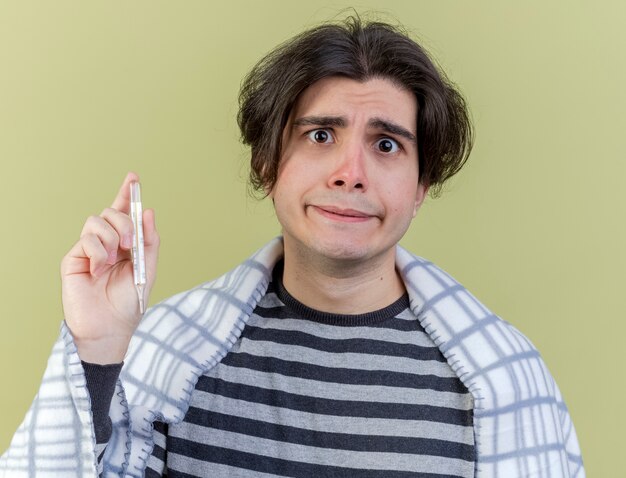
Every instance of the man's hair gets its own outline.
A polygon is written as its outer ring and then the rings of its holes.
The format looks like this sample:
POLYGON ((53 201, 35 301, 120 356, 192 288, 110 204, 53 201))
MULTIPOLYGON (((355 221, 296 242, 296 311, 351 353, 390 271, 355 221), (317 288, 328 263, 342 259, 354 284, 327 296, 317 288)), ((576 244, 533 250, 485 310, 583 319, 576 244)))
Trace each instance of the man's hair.
POLYGON ((238 121, 243 143, 251 147, 250 185, 257 191, 270 192, 276 182, 281 151, 282 135, 290 113, 299 95, 316 81, 333 76, 344 77, 361 82, 376 78, 388 79, 396 85, 413 92, 417 100, 417 136, 420 182, 431 187, 431 194, 437 195, 445 181, 459 171, 469 156, 473 141, 473 130, 464 98, 442 72, 438 70, 424 49, 398 27, 379 22, 363 22, 357 17, 350 17, 338 24, 324 24, 306 31, 280 45, 257 63, 244 80, 240 89, 238 121))

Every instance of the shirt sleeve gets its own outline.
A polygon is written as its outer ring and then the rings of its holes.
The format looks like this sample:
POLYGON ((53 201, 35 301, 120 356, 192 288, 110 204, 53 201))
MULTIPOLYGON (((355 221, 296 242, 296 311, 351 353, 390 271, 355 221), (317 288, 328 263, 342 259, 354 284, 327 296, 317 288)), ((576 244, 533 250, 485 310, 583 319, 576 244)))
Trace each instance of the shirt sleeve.
POLYGON ((85 374, 86 384, 91 400, 91 409, 93 417, 96 444, 102 444, 108 442, 112 432, 111 420, 109 416, 109 411, 113 395, 115 391, 116 383, 124 363, 105 365, 94 364, 83 361, 81 361, 85 374))

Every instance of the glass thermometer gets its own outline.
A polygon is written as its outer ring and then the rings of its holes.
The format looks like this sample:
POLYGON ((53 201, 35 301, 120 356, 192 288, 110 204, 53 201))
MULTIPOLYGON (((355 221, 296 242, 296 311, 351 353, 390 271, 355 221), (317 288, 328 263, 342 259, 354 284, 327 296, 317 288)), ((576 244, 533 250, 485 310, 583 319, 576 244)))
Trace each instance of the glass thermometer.
POLYGON ((133 224, 133 243, 131 251, 131 255, 133 266, 133 275, 135 288, 138 296, 140 313, 143 314, 145 310, 144 295, 146 283, 146 272, 144 250, 143 221, 143 213, 141 199, 141 190, 139 182, 131 182, 130 187, 130 214, 133 224))

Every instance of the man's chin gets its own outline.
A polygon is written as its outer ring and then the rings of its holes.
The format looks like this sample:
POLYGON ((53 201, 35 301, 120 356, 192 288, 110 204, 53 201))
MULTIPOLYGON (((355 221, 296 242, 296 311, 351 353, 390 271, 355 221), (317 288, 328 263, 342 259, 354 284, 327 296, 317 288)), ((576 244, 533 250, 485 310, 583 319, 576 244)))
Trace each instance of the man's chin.
POLYGON ((313 250, 320 261, 333 262, 346 265, 359 263, 368 261, 372 256, 371 246, 355 242, 339 241, 341 242, 326 242, 318 243, 313 245, 313 250))
POLYGON ((384 245, 374 242, 372 237, 363 234, 359 235, 352 234, 348 235, 312 234, 303 237, 293 236, 283 231, 285 250, 299 257, 301 261, 314 265, 318 262, 334 262, 346 264, 352 263, 367 262, 380 256, 386 255, 387 251, 384 245))

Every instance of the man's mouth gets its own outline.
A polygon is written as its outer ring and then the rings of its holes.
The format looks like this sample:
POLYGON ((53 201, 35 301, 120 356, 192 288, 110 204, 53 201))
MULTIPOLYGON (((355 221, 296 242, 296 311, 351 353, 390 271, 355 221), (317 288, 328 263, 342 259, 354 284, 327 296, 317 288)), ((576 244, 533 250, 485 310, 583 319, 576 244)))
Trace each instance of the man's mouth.
POLYGON ((346 222, 364 222, 377 216, 359 210, 347 208, 341 208, 333 206, 323 205, 311 205, 312 208, 318 213, 331 219, 346 222))

